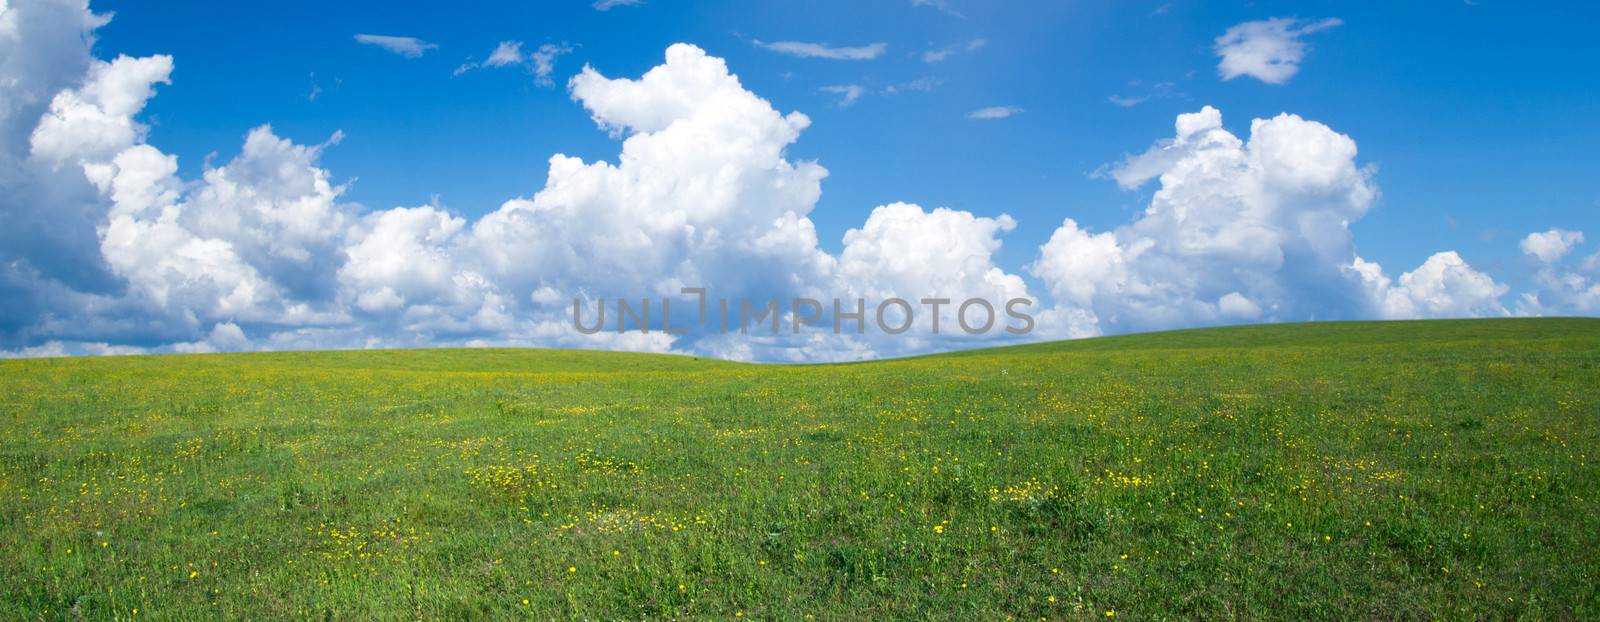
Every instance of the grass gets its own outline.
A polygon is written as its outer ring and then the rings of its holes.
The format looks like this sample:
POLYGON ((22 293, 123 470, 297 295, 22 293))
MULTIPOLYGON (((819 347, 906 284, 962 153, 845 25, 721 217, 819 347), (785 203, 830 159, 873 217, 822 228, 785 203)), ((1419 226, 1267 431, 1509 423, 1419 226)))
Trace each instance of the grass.
POLYGON ((1255 619, 1594 619, 1600 615, 1600 467, 1588 462, 1600 436, 1600 319, 1512 319, 1239 327, 1084 340, 851 365, 769 366, 655 355, 529 350, 437 350, 89 358, 0 361, 0 619, 404 619, 408 618, 757 619, 1255 619))

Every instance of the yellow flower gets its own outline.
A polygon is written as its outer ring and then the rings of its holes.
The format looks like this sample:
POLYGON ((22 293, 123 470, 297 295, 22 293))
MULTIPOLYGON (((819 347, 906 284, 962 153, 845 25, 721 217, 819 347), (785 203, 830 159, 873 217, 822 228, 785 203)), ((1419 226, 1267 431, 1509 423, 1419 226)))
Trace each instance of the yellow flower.
POLYGON ((568 571, 570 573, 575 573, 576 569, 575 567, 571 566, 569 566, 568 571))
POLYGON ((525 607, 526 606, 530 604, 530 601, 527 599, 522 599, 522 603, 525 607))
POLYGON ((1110 617, 1114 617, 1115 613, 1114 610, 1107 610, 1105 614, 1108 618, 1110 617))

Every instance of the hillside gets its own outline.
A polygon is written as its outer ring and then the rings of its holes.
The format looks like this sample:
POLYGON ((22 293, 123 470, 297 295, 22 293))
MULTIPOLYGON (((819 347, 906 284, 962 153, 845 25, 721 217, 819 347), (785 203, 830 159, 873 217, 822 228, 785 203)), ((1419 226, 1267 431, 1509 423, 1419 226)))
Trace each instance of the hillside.
POLYGON ((0 361, 0 551, 0 618, 449 618, 514 616, 599 619, 937 617, 953 619, 1201 618, 1592 618, 1600 616, 1600 469, 1587 457, 1600 443, 1600 319, 1507 319, 1296 324, 1193 330, 1042 344, 848 365, 752 365, 676 356, 515 349, 225 354, 0 361))

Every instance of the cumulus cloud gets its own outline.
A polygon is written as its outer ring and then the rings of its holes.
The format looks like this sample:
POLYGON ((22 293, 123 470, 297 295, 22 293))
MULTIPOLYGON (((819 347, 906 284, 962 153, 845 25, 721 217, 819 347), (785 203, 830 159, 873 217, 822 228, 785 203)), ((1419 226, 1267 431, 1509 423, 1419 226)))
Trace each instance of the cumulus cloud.
POLYGON ((174 344, 172 348, 174 352, 191 354, 200 353, 233 352, 249 350, 252 344, 242 329, 236 324, 229 322, 220 322, 214 325, 205 339, 197 341, 174 344))
POLYGON ((1023 109, 1013 106, 992 106, 974 110, 966 115, 968 119, 981 120, 1003 119, 1022 113, 1023 109))
POLYGON ((1499 316, 1508 314, 1499 299, 1508 289, 1487 275, 1472 268, 1453 250, 1433 254, 1415 270, 1405 273, 1392 286, 1377 265, 1357 258, 1353 267, 1371 289, 1371 296, 1377 306, 1377 318, 1392 319, 1499 316))
POLYGON ((396 54, 410 58, 417 58, 421 56, 428 50, 437 48, 439 46, 414 37, 365 34, 355 34, 354 39, 359 43, 376 46, 396 54))
POLYGON ((1583 232, 1556 228, 1530 234, 1520 242, 1521 250, 1535 266, 1534 289, 1522 294, 1516 306, 1518 313, 1529 315, 1592 315, 1600 312, 1600 251, 1574 262, 1565 261, 1571 251, 1584 242, 1583 232))
POLYGON ((80 88, 63 90, 52 99, 49 110, 36 127, 31 138, 32 154, 57 165, 74 158, 84 161, 107 159, 122 149, 144 139, 147 128, 133 119, 153 93, 157 83, 170 84, 172 58, 159 55, 145 58, 119 57, 110 63, 95 61, 84 84, 80 88))
POLYGON ((1536 259, 1543 264, 1550 264, 1555 262, 1565 255, 1574 247, 1584 241, 1583 232, 1558 229, 1551 229, 1544 232, 1538 232, 1530 234, 1519 243, 1520 249, 1527 255, 1536 259))
POLYGON ((793 41, 763 42, 758 40, 754 42, 757 46, 782 54, 804 58, 817 58, 837 60, 870 60, 880 57, 887 49, 887 44, 882 42, 854 47, 837 47, 822 43, 800 42, 793 41))
MULTIPOLYGON (((791 361, 852 360, 1015 341, 1025 338, 1008 332, 1006 328, 1037 327, 1014 314, 1040 315, 1040 308, 1021 277, 998 268, 993 257, 1001 249, 1001 235, 1015 228, 1016 222, 1005 214, 992 218, 946 208, 925 209, 916 204, 894 203, 874 208, 863 226, 846 231, 843 249, 817 291, 826 295, 814 326, 796 338, 780 340, 752 338, 744 335, 707 337, 701 344, 703 350, 723 358, 791 361), (843 316, 859 312, 865 316, 857 320, 843 316), (1031 304, 1014 304, 1020 298, 1031 304), (898 299, 905 304, 884 302, 898 299), (841 306, 833 309, 835 297, 841 306)), ((786 325, 795 319, 791 313, 782 320, 786 325)))
POLYGON ((1331 18, 1315 21, 1308 21, 1291 18, 1272 18, 1265 20, 1246 22, 1231 27, 1215 41, 1215 52, 1221 59, 1218 66, 1219 75, 1226 81, 1241 76, 1250 76, 1269 84, 1283 84, 1296 74, 1309 46, 1300 39, 1306 35, 1342 25, 1342 20, 1331 18))
MULTIPOLYGON (((237 154, 191 178, 180 177, 177 157, 151 144, 139 113, 171 77, 175 60, 164 56, 96 60, 89 52, 95 29, 105 22, 79 0, 31 0, 8 4, 0 28, 0 206, 9 225, 0 235, 0 353, 29 356, 306 348, 455 345, 528 345, 692 352, 737 358, 816 361, 903 354, 1024 338, 1004 332, 1010 300, 1037 299, 1022 276, 1001 268, 996 259, 1014 218, 905 203, 881 204, 846 234, 839 254, 823 251, 811 219, 827 169, 787 154, 812 121, 800 112, 782 112, 743 86, 724 61, 688 44, 672 45, 658 65, 638 77, 611 77, 588 65, 566 83, 569 94, 620 147, 609 162, 554 154, 545 180, 476 219, 436 203, 374 210, 344 203, 345 186, 319 162, 340 134, 314 145, 293 142, 265 125, 247 131, 237 154), (684 334, 617 332, 615 312, 599 334, 584 334, 571 324, 574 297, 592 314, 600 302, 676 299, 674 315, 695 307, 680 289, 698 286, 715 300, 908 299, 917 329, 899 336, 877 328, 873 312, 834 335, 834 309, 804 318, 793 308, 779 309, 780 322, 816 321, 798 334, 720 335, 703 325, 684 334), (961 320, 985 324, 985 306, 1000 327, 976 338, 961 331, 961 320), (922 299, 951 300, 932 313, 922 299)), ((1032 339, 1238 321, 1503 314, 1504 287, 1447 250, 1394 279, 1356 254, 1349 227, 1371 207, 1377 192, 1370 169, 1356 163, 1355 141, 1320 124, 1287 114, 1252 122, 1248 141, 1223 130, 1220 112, 1210 108, 1178 117, 1175 136, 1104 171, 1126 189, 1158 185, 1144 214, 1127 225, 1097 232, 1066 218, 1027 270, 1054 298, 1023 309, 1038 320, 1032 339)), ((1595 308, 1595 258, 1564 265, 1581 236, 1558 230, 1530 237, 1523 247, 1548 276, 1517 312, 1595 308)), ((506 41, 482 65, 525 66, 540 76, 540 53, 506 41)), ((1021 109, 998 107, 973 113, 973 118, 1004 118, 1021 109)))
MULTIPOLYGON (((361 212, 338 201, 344 190, 316 160, 339 136, 319 146, 296 145, 263 126, 250 131, 238 156, 191 182, 179 178, 176 158, 149 144, 133 117, 172 70, 168 58, 124 59, 85 69, 91 79, 58 95, 58 112, 89 108, 93 114, 44 114, 33 141, 34 159, 72 167, 104 201, 97 254, 127 288, 124 304, 184 338, 154 344, 147 350, 195 352, 274 347, 463 344, 537 344, 658 350, 679 349, 763 358, 856 356, 915 350, 915 345, 892 343, 878 330, 834 337, 832 331, 739 344, 707 334, 580 334, 570 325, 568 301, 675 296, 683 286, 710 286, 715 296, 756 301, 849 292, 987 296, 1003 311, 1006 296, 1026 293, 1020 279, 992 266, 997 234, 1015 226, 1011 220, 897 204, 877 209, 864 228, 850 232, 841 261, 820 249, 810 214, 827 171, 814 162, 789 162, 784 153, 811 121, 799 112, 784 114, 742 86, 723 61, 682 43, 668 49, 663 63, 636 79, 607 77, 588 66, 568 83, 573 98, 589 112, 598 127, 624 140, 616 163, 554 155, 542 189, 471 222, 436 205, 361 212)), ((61 334, 59 352, 86 353, 96 341, 61 334)), ((514 63, 520 46, 501 46, 503 62, 514 63)))
POLYGON ((1440 252, 1394 284, 1377 264, 1359 258, 1348 226, 1363 216, 1378 196, 1370 168, 1356 164, 1356 142, 1320 123, 1289 114, 1252 121, 1248 142, 1223 129, 1220 110, 1209 107, 1177 117, 1176 135, 1112 167, 1107 174, 1128 190, 1159 179, 1159 186, 1142 215, 1131 223, 1106 232, 1090 232, 1069 218, 1042 248, 1030 272, 1048 285, 1059 307, 1076 312, 1079 322, 1108 333, 1244 321, 1280 321, 1377 317, 1398 318, 1504 314, 1497 300, 1506 288, 1466 264, 1455 252, 1440 252))
MULTIPOLYGON (((861 228, 849 230, 844 237, 844 249, 838 258, 838 289, 872 301, 900 297, 917 302, 920 297, 947 297, 957 304, 976 297, 987 301, 1001 314, 1008 300, 1031 297, 1022 278, 996 267, 993 256, 1001 247, 1000 235, 1016 228, 1016 221, 1004 213, 995 218, 979 217, 969 212, 938 208, 928 211, 915 204, 895 203, 875 208, 861 228)), ((939 314, 945 331, 956 332, 955 307, 948 307, 939 314)), ((931 334, 933 315, 927 313, 927 333, 931 334)))

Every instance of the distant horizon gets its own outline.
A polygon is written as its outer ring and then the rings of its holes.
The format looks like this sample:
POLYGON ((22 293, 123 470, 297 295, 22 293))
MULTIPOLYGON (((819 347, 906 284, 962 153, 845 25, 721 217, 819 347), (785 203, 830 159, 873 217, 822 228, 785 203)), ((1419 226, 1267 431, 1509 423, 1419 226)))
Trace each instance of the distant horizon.
POLYGON ((239 351, 235 352, 111 352, 94 354, 28 357, 0 357, 0 361, 65 360, 79 358, 235 355, 244 354, 277 354, 360 353, 450 351, 461 352, 502 350, 507 351, 536 350, 567 353, 611 355, 640 355, 698 359, 737 364, 794 366, 835 365, 896 361, 946 355, 967 354, 989 350, 1004 351, 1019 348, 1152 336, 1176 333, 1205 332, 1234 329, 1311 327, 1323 325, 1477 322, 1562 321, 1572 320, 1593 322, 1600 327, 1600 317, 1582 316, 1521 316, 1488 318, 1437 318, 1390 320, 1320 320, 1226 324, 1047 340, 994 344, 981 343, 962 348, 876 358, 824 361, 770 361, 729 359, 691 352, 673 351, 654 352, 595 348, 527 345, 433 346, 359 348, 332 348, 239 351))

